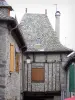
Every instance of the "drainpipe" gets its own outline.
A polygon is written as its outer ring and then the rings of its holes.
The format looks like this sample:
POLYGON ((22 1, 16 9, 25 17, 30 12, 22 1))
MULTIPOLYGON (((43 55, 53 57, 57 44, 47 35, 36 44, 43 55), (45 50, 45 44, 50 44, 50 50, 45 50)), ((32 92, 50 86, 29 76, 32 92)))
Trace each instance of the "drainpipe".
POLYGON ((10 33, 19 26, 17 24, 15 27, 10 30, 10 33))

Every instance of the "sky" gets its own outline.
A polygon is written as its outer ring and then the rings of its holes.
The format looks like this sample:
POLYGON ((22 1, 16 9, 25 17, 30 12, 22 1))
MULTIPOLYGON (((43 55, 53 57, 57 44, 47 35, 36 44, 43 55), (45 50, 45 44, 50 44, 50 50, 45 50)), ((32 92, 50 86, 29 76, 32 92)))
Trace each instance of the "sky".
POLYGON ((16 16, 14 15, 16 14, 17 19, 19 23, 20 23, 20 22, 22 18, 25 13, 25 8, 27 8, 27 12, 30 13, 39 13, 43 14, 45 13, 45 9, 47 9, 47 15, 50 21, 50 22, 52 25, 55 31, 55 16, 56 8, 55 4, 59 5, 57 7, 57 11, 58 9, 61 13, 60 20, 60 42, 65 46, 71 49, 75 50, 75 42, 74 44, 75 38, 75 0, 6 0, 10 6, 11 5, 13 7, 14 11, 12 12, 11 13, 12 16, 16 16))

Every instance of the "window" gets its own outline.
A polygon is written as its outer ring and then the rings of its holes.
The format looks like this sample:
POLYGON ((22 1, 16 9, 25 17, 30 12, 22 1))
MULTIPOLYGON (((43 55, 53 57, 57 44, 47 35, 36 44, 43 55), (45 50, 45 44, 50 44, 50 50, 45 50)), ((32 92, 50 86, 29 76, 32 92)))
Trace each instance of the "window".
POLYGON ((9 67, 10 72, 14 72, 14 45, 12 44, 10 44, 10 69, 9 67))
POLYGON ((16 71, 17 72, 19 73, 19 69, 20 57, 20 53, 16 52, 16 69, 15 67, 16 71))
POLYGON ((44 75, 45 77, 44 72, 45 74, 44 68, 32 68, 32 72, 31 75, 32 73, 31 77, 32 75, 31 79, 32 77, 32 82, 44 82, 44 75))

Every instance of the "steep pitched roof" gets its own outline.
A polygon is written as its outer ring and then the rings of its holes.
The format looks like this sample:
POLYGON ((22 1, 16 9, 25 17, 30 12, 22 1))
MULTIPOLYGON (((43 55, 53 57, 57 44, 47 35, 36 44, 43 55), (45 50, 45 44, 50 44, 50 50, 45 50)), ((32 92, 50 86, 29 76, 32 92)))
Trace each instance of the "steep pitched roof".
POLYGON ((46 14, 34 14, 26 13, 23 17, 20 24, 20 28, 23 33, 25 37, 24 37, 27 43, 27 51, 39 51, 44 49, 44 51, 69 51, 71 50, 65 47, 60 43, 58 38, 51 25, 51 23, 50 23, 48 18, 46 14), (38 44, 40 43, 41 45, 38 44))
POLYGON ((3 8, 10 8, 8 9, 13 10, 11 6, 7 4, 8 3, 4 0, 0 0, 0 8, 1 8, 5 7, 3 8))

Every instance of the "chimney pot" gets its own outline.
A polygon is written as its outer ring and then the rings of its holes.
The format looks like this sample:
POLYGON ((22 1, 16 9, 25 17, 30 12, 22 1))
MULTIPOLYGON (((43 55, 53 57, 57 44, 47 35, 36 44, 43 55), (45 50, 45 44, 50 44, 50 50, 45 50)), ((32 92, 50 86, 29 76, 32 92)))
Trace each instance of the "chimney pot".
POLYGON ((45 9, 45 13, 47 16, 47 9, 45 9))
POLYGON ((27 8, 25 9, 26 11, 27 14, 27 8))
POLYGON ((56 11, 55 16, 60 16, 61 15, 60 11, 56 11))

